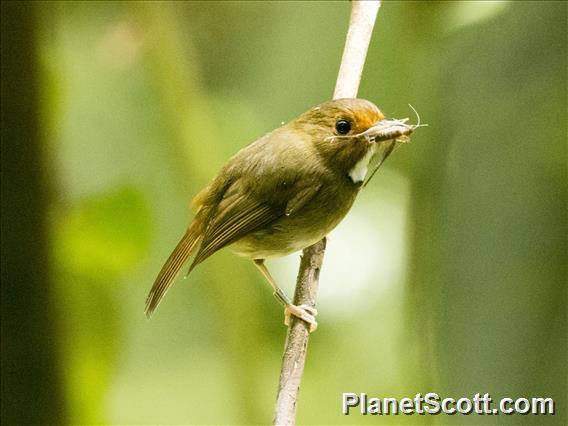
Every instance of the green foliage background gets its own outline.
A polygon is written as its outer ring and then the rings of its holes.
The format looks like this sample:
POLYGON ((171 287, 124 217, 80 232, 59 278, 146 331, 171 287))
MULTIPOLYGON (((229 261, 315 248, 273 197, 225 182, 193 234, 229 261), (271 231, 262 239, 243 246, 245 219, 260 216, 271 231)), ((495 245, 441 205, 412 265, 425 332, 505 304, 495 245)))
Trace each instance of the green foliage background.
MULTIPOLYGON (((411 143, 398 150, 360 197, 351 215, 330 240, 330 254, 323 267, 348 277, 339 282, 321 277, 320 329, 311 338, 298 413, 300 424, 520 424, 560 424, 566 422, 567 379, 566 276, 567 227, 566 206, 566 45, 567 4, 562 2, 401 2, 385 2, 380 10, 359 95, 373 101, 390 117, 407 117, 412 103, 428 126, 416 132, 411 143), (557 403, 557 416, 341 416, 341 392, 365 392, 372 396, 403 397, 431 391, 458 398, 488 392, 494 397, 554 397, 557 403)), ((280 124, 332 95, 351 8, 347 2, 51 2, 37 5, 41 70, 41 118, 45 171, 50 187, 50 256, 57 311, 55 344, 69 423, 126 424, 259 424, 271 420, 285 332, 281 311, 254 266, 225 250, 207 261, 186 280, 180 279, 150 322, 143 315, 144 300, 158 270, 191 218, 189 201, 231 154, 280 124)), ((284 287, 292 293, 296 258, 271 263, 284 287)))

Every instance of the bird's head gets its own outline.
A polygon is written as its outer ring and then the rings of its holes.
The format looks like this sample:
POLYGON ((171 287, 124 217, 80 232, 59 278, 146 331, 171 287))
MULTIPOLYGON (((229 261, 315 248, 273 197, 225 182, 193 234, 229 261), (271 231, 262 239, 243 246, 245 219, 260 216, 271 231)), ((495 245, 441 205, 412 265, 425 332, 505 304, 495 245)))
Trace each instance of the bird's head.
POLYGON ((310 109, 295 120, 294 125, 296 129, 309 136, 309 141, 313 144, 328 166, 344 175, 349 176, 354 183, 360 183, 364 178, 368 163, 377 150, 377 146, 382 142, 406 137, 414 130, 415 126, 405 124, 406 120, 387 120, 377 106, 371 102, 363 99, 339 99, 326 102, 310 109))

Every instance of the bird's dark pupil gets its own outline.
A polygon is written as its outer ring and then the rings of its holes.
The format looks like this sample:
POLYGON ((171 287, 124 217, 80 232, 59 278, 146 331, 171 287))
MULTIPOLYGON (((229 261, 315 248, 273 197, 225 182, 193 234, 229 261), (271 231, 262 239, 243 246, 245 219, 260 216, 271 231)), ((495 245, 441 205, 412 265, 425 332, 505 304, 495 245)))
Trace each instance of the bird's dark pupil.
POLYGON ((346 134, 351 130, 351 126, 348 120, 338 120, 336 124, 336 129, 339 134, 346 134))

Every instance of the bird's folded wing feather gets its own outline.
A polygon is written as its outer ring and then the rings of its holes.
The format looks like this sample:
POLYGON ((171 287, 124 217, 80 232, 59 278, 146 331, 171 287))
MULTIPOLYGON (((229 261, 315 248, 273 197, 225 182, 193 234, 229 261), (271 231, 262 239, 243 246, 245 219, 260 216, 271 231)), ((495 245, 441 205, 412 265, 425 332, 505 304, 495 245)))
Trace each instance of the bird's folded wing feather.
POLYGON ((318 192, 321 187, 321 183, 309 182, 309 185, 302 188, 297 189, 295 193, 286 204, 285 213, 288 217, 289 216, 301 210, 314 196, 318 192))
POLYGON ((305 187, 294 185, 288 193, 282 191, 277 198, 253 196, 253 192, 231 194, 231 189, 228 190, 219 206, 213 214, 206 229, 199 249, 189 270, 220 249, 234 242, 250 233, 263 228, 273 223, 285 215, 290 215, 299 211, 313 196, 319 189, 320 185, 312 185, 305 187))
POLYGON ((281 217, 284 213, 283 209, 264 203, 258 202, 253 198, 246 195, 240 195, 233 197, 229 197, 222 202, 215 212, 204 232, 203 238, 199 249, 190 268, 190 272, 197 265, 217 251, 241 238, 249 233, 268 225, 281 217))

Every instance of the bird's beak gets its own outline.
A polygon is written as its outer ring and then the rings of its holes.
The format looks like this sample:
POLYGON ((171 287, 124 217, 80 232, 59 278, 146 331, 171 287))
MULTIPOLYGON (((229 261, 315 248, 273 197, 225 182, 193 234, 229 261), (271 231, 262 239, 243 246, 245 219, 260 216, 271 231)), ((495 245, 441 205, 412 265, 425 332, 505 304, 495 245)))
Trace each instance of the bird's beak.
POLYGON ((370 142, 381 142, 391 140, 399 140, 403 141, 407 139, 410 134, 414 131, 417 126, 406 124, 408 118, 398 120, 396 119, 384 119, 379 121, 364 132, 359 135, 365 137, 370 142))

